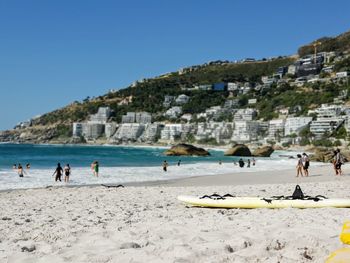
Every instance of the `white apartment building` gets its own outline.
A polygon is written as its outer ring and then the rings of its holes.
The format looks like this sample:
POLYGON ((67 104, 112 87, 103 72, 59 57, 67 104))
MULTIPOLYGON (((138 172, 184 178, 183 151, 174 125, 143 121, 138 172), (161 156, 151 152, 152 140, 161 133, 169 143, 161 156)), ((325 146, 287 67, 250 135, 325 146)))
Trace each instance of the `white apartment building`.
POLYGON ((234 115, 234 121, 241 121, 239 120, 249 121, 253 120, 257 115, 257 111, 256 110, 251 108, 246 108, 248 109, 239 109, 234 115))
POLYGON ((240 84, 238 83, 229 83, 231 82, 227 83, 227 90, 230 91, 234 91, 239 89, 240 88, 240 84))
POLYGON ((73 137, 78 137, 83 136, 83 128, 84 124, 83 123, 79 123, 75 122, 73 124, 73 137))
POLYGON ((139 138, 139 141, 144 142, 155 142, 160 136, 160 132, 164 125, 158 123, 154 123, 152 124, 147 124, 145 125, 145 129, 143 133, 139 138))
POLYGON ((245 142, 253 141, 258 139, 259 123, 260 122, 254 121, 245 121, 241 120, 239 121, 235 121, 234 124, 234 128, 231 139, 233 141, 242 143, 245 142))
POLYGON ((180 138, 183 130, 183 125, 181 124, 166 124, 161 132, 160 137, 161 140, 166 141, 173 141, 178 138, 180 138))
POLYGON ((145 128, 145 124, 133 123, 124 123, 120 125, 113 137, 114 140, 127 141, 135 141, 140 137, 143 132, 145 128))
POLYGON ((115 133, 118 127, 118 124, 114 122, 110 122, 105 124, 105 132, 106 138, 108 138, 112 137, 115 133))
POLYGON ((105 124, 110 116, 111 114, 111 109, 108 107, 99 107, 98 112, 96 114, 90 115, 90 122, 92 123, 96 123, 105 124))
POLYGON ((312 121, 312 117, 288 117, 285 122, 284 135, 287 136, 294 134, 297 134, 312 121))
POLYGON ((182 114, 182 107, 178 106, 175 106, 171 108, 166 111, 164 115, 170 118, 176 118, 182 114))
POLYGON ((270 120, 269 123, 268 138, 273 139, 278 139, 284 135, 285 119, 273 119, 275 120, 270 120))
POLYGON ((311 122, 310 126, 310 130, 315 136, 318 139, 322 138, 322 136, 326 133, 330 133, 334 131, 336 129, 344 122, 344 118, 339 115, 342 111, 342 107, 338 105, 332 105, 322 104, 321 107, 316 109, 315 112, 317 115, 317 120, 311 122))
POLYGON ((143 123, 141 124, 151 123, 152 119, 151 114, 147 112, 127 112, 127 114, 122 116, 122 123, 143 123))
POLYGON ((103 135, 105 127, 105 125, 100 123, 92 123, 88 122, 90 123, 86 123, 82 126, 83 130, 83 134, 82 134, 85 138, 89 140, 92 139, 96 139, 103 135))

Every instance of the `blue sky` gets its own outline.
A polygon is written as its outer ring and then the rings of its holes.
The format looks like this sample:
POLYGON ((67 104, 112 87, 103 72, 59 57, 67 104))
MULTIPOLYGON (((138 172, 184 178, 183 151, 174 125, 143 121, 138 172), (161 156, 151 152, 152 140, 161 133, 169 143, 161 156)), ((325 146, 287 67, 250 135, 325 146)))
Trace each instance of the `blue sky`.
POLYGON ((234 60, 249 57, 258 58, 294 54, 299 46, 323 36, 334 36, 350 29, 350 1, 332 1, 312 0, 304 1, 218 0, 180 0, 172 1, 152 0, 138 1, 76 0, 72 1, 60 0, 0 0, 0 130, 11 128, 18 122, 29 118, 64 106, 73 101, 104 94, 110 89, 123 88, 135 80, 177 70, 182 67, 219 59, 226 60, 234 60))

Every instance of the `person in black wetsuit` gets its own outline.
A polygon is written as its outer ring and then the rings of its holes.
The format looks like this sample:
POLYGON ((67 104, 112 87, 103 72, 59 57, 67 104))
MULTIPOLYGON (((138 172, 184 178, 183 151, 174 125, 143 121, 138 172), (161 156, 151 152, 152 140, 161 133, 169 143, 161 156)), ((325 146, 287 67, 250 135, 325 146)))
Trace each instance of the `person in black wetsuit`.
POLYGON ((240 158, 238 162, 239 163, 239 167, 243 168, 245 164, 242 158, 240 158))
POLYGON ((63 173, 63 170, 59 162, 57 165, 57 167, 55 171, 52 176, 54 176, 56 174, 55 180, 57 183, 58 179, 61 183, 61 177, 63 173))

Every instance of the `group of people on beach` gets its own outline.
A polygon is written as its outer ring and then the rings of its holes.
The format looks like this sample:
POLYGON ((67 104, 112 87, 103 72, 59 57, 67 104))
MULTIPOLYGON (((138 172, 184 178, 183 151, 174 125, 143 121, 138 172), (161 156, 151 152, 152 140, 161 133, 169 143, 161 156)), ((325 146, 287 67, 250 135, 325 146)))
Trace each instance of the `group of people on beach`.
POLYGON ((61 183, 61 178, 64 172, 65 177, 64 178, 64 182, 68 183, 69 181, 69 177, 71 173, 71 168, 69 164, 65 164, 67 165, 63 168, 62 168, 60 163, 58 163, 56 168, 52 176, 56 175, 55 178, 55 182, 60 181, 61 183))
MULTIPOLYGON (((25 172, 26 173, 24 169, 23 170, 23 166, 19 163, 17 166, 17 164, 13 164, 13 170, 17 171, 17 172, 19 176, 20 177, 24 177, 25 172)), ((26 167, 27 172, 28 172, 30 168, 30 164, 28 162, 25 167, 26 167)))
MULTIPOLYGON (((256 161, 253 157, 252 160, 248 159, 247 160, 247 166, 245 167, 250 168, 252 163, 252 166, 255 166, 256 162, 256 161)), ((242 168, 245 166, 245 163, 243 159, 241 157, 238 162, 239 167, 242 168)), ((237 165, 237 164, 234 160, 234 164, 237 165)))
MULTIPOLYGON (((309 169, 310 163, 309 156, 305 153, 301 154, 297 154, 297 159, 298 157, 297 163, 296 170, 297 168, 297 173, 296 177, 302 176, 301 177, 305 176, 305 177, 309 176, 309 169)), ((342 175, 342 172, 341 167, 344 163, 344 158, 339 149, 333 151, 333 156, 331 160, 335 173, 336 177, 338 175, 342 175)))
POLYGON ((307 176, 305 177, 309 176, 309 171, 308 171, 310 164, 309 156, 305 153, 301 153, 303 154, 297 154, 297 158, 298 158, 296 169, 297 169, 297 173, 296 177, 302 176, 300 177, 307 176))

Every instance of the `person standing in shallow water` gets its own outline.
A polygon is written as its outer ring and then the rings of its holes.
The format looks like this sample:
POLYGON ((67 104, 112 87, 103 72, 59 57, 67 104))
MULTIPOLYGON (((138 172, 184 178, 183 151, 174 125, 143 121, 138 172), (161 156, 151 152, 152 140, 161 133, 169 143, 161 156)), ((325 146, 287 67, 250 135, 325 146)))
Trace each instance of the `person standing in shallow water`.
POLYGON ((247 161, 247 168, 250 168, 250 164, 251 162, 249 158, 247 161))
POLYGON ((94 167, 94 174, 97 178, 99 175, 99 163, 100 162, 96 161, 94 167))
POLYGON ((17 169, 19 177, 24 177, 24 172, 23 168, 21 164, 18 164, 18 171, 17 169))
POLYGON ((239 167, 242 168, 243 168, 245 164, 242 158, 240 158, 238 162, 239 163, 239 167))
POLYGON ((64 167, 64 172, 65 176, 64 180, 67 184, 69 182, 69 178, 71 171, 70 165, 69 164, 65 164, 67 165, 64 167))
POLYGON ((55 180, 56 182, 59 181, 61 182, 61 177, 63 173, 63 170, 60 164, 61 163, 58 163, 55 171, 52 176, 56 175, 55 180))
POLYGON ((162 165, 164 173, 165 172, 167 172, 167 170, 168 164, 166 160, 165 160, 162 165))

